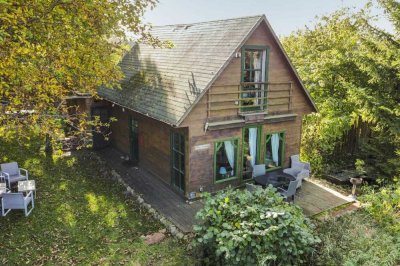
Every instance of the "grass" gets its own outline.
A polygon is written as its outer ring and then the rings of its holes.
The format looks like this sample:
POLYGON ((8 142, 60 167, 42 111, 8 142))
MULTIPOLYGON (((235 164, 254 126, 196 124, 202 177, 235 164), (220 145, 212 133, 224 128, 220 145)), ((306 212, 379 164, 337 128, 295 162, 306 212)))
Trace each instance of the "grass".
POLYGON ((345 215, 337 219, 321 222, 317 228, 317 233, 321 240, 321 243, 316 254, 311 258, 310 265, 376 265, 400 265, 400 235, 394 234, 385 228, 375 223, 373 218, 362 209, 353 213, 345 215))
POLYGON ((193 261, 186 249, 186 244, 169 237, 160 243, 150 246, 144 243, 141 236, 160 230, 162 225, 150 217, 148 213, 133 202, 124 196, 124 188, 109 179, 109 172, 97 165, 90 157, 89 153, 81 152, 81 156, 62 157, 56 156, 49 158, 39 151, 39 146, 34 144, 19 146, 15 144, 0 142, 0 162, 18 161, 20 166, 29 170, 30 178, 36 180, 37 193, 35 209, 29 217, 25 217, 21 211, 14 210, 5 217, 0 217, 0 265, 40 265, 44 264, 67 265, 113 265, 117 264, 130 265, 192 265, 193 261))

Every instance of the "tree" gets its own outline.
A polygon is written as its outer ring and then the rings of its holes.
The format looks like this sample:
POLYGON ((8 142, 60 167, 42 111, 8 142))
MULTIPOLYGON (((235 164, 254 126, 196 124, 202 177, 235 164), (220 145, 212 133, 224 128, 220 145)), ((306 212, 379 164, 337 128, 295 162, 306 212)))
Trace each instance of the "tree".
POLYGON ((20 138, 27 137, 26 133, 36 129, 40 134, 55 137, 62 135, 62 127, 66 124, 73 125, 79 131, 84 131, 87 126, 85 114, 71 114, 64 102, 66 97, 82 91, 96 98, 98 86, 117 87, 122 75, 117 63, 126 49, 128 41, 144 41, 158 47, 165 44, 149 34, 149 26, 143 24, 142 17, 146 9, 154 7, 157 0, 51 0, 28 1, 24 0, 0 0, 0 138, 20 138), (73 124, 71 120, 77 120, 82 122, 73 124))
POLYGON ((284 45, 321 112, 306 117, 303 135, 303 154, 310 159, 319 170, 334 162, 346 163, 355 162, 357 158, 365 161, 366 169, 370 174, 375 176, 392 177, 399 174, 400 168, 398 161, 400 154, 400 45, 398 37, 399 31, 399 3, 395 1, 383 0, 378 2, 395 26, 396 34, 389 33, 371 24, 373 18, 370 14, 371 3, 364 9, 355 13, 347 9, 339 10, 331 15, 320 18, 315 28, 298 31, 283 40, 284 45))

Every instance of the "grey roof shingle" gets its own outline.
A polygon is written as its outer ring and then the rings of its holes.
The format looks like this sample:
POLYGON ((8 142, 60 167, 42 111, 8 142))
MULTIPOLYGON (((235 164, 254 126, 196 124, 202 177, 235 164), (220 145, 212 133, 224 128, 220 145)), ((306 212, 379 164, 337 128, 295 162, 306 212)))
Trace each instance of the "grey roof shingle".
POLYGON ((197 99, 213 80, 216 74, 221 70, 228 60, 252 30, 264 16, 254 16, 190 24, 161 26, 153 27, 152 34, 162 40, 170 40, 174 45, 173 49, 157 48, 144 44, 135 44, 119 64, 125 76, 121 83, 122 90, 103 88, 99 88, 99 95, 106 99, 169 124, 178 125, 197 99))

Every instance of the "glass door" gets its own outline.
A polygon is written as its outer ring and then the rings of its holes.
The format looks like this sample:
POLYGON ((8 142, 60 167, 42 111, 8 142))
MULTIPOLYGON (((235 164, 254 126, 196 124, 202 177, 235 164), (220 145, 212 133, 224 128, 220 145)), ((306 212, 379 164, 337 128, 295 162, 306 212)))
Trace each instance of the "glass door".
POLYGON ((254 126, 256 127, 249 127, 243 128, 242 143, 242 177, 244 180, 252 178, 253 166, 258 163, 260 155, 260 151, 261 145, 260 146, 261 127, 254 126))
POLYGON ((183 194, 185 190, 185 137, 183 134, 176 132, 172 132, 171 139, 171 155, 172 159, 171 166, 171 180, 172 186, 178 190, 179 192, 183 194))
POLYGON ((241 107, 241 112, 251 112, 260 111, 264 110, 265 104, 266 95, 265 91, 266 73, 267 47, 258 47, 248 46, 243 49, 242 68, 242 75, 241 82, 242 80, 241 107))

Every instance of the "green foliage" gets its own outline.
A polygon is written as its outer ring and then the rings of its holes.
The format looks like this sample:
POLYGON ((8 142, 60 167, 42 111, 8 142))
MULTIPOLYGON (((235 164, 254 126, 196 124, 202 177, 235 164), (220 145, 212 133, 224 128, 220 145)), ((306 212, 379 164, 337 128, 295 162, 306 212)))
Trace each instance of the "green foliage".
MULTIPOLYGON (((400 43, 398 38, 399 30, 394 35, 374 27, 371 23, 374 19, 369 13, 369 4, 365 9, 355 13, 345 9, 319 19, 314 28, 299 31, 284 39, 283 44, 319 109, 319 113, 313 114, 304 119, 302 155, 313 164, 313 169, 317 172, 327 168, 327 164, 334 162, 343 162, 353 164, 357 158, 365 161, 365 168, 369 174, 374 176, 391 177, 398 174, 400 167, 399 163, 400 141, 400 43)), ((397 1, 378 1, 395 26, 398 25, 400 9, 397 1)))
POLYGON ((213 196, 206 194, 205 199, 205 207, 196 215, 201 221, 200 225, 195 226, 196 238, 195 245, 200 246, 206 253, 206 257, 210 259, 209 263, 213 265, 219 262, 224 265, 267 265, 272 264, 295 265, 301 263, 306 255, 311 253, 314 249, 314 245, 320 240, 313 236, 312 226, 299 207, 287 203, 276 193, 276 189, 270 187, 266 189, 258 189, 254 192, 229 189, 219 192, 213 196))
POLYGON ((360 200, 365 204, 365 208, 368 213, 381 225, 386 227, 396 233, 400 236, 400 185, 391 185, 375 190, 371 189, 370 187, 365 189, 365 193, 360 200))
POLYGON ((169 46, 169 43, 163 43, 149 34, 149 26, 142 23, 142 17, 146 9, 155 7, 156 0, 97 0, 93 1, 79 0, 42 0, 34 1, 20 0, 16 1, 5 0, 0 2, 0 138, 30 137, 25 133, 39 126, 43 135, 48 134, 55 139, 62 135, 62 124, 74 125, 77 129, 82 130, 91 126, 80 121, 86 121, 86 113, 72 114, 65 104, 65 98, 78 92, 82 92, 96 96, 98 86, 117 87, 123 75, 117 63, 128 47, 128 41, 144 41, 156 46, 169 46), (127 36, 135 36, 134 39, 127 36))
POLYGON ((318 225, 318 235, 321 239, 321 243, 316 253, 312 256, 308 262, 309 265, 333 266, 340 265, 355 265, 359 266, 364 265, 375 266, 386 265, 400 265, 400 233, 395 234, 374 223, 373 218, 362 210, 346 215, 342 217, 324 222, 318 225))
POLYGON ((140 236, 159 231, 162 225, 153 219, 150 214, 132 201, 126 198, 124 194, 125 188, 115 183, 110 177, 110 172, 105 166, 100 164, 89 153, 79 152, 77 156, 63 157, 58 156, 46 157, 41 151, 40 141, 31 136, 32 141, 20 145, 15 142, 7 142, 0 140, 0 162, 17 161, 21 167, 28 169, 30 178, 36 181, 37 192, 35 200, 35 207, 30 216, 25 218, 22 211, 12 211, 5 217, 0 217, 0 265, 165 265, 193 265, 194 262, 188 254, 184 244, 169 237, 160 243, 150 246, 144 243, 140 236))

